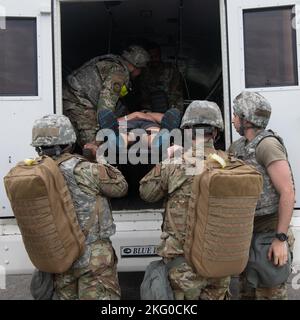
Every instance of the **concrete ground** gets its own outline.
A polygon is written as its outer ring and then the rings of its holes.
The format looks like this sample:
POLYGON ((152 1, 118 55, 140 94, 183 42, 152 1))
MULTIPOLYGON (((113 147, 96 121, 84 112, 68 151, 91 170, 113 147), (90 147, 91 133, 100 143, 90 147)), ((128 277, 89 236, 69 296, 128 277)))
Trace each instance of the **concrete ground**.
MULTIPOLYGON (((29 288, 30 288, 31 275, 11 275, 6 277, 6 290, 0 289, 0 300, 32 300, 29 288)), ((142 281, 143 277, 143 272, 137 272, 133 273, 119 273, 119 279, 122 290, 122 300, 139 300, 139 286, 142 281)), ((289 300, 300 300, 300 271, 296 274, 292 274, 288 282, 288 288, 289 300)), ((233 295, 232 299, 236 300, 237 295, 238 291, 237 284, 237 279, 233 277, 231 285, 231 291, 233 295)))

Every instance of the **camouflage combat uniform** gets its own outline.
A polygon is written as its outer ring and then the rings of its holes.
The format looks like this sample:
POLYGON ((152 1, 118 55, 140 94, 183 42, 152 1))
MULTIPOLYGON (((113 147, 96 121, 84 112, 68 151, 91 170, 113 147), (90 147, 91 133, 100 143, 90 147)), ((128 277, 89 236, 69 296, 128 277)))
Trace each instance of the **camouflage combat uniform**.
POLYGON ((141 97, 142 109, 146 109, 155 112, 165 113, 167 109, 161 109, 157 108, 153 111, 151 96, 157 92, 162 92, 166 95, 168 107, 168 109, 172 107, 176 108, 183 113, 183 92, 182 79, 181 75, 179 71, 175 66, 170 63, 161 62, 156 66, 148 66, 138 79, 139 84, 141 93, 141 97))
POLYGON ((128 88, 129 80, 129 71, 121 56, 113 55, 106 55, 94 58, 68 76, 66 82, 63 87, 63 111, 65 115, 69 117, 76 131, 77 141, 81 147, 86 143, 94 141, 98 127, 97 118, 97 111, 104 109, 109 109, 114 111, 117 103, 119 99, 121 90, 124 84, 128 88))
MULTIPOLYGON (((140 195, 146 201, 151 202, 155 202, 163 198, 166 198, 166 203, 162 233, 161 238, 161 243, 158 248, 158 254, 167 262, 179 256, 184 256, 183 242, 176 235, 169 220, 169 214, 175 224, 177 231, 182 239, 185 239, 186 227, 186 218, 188 209, 188 205, 192 187, 193 176, 186 174, 186 167, 195 165, 193 159, 185 156, 182 164, 171 164, 166 161, 159 164, 140 181, 140 195)), ((183 262, 178 265, 170 269, 169 274, 170 283, 175 295, 175 299, 179 300, 184 299, 190 300, 205 299, 215 300, 224 299, 228 291, 230 281, 230 277, 226 277, 217 279, 205 279, 196 274, 187 262, 183 262)), ((205 154, 214 153, 214 149, 212 140, 204 144, 205 154)))
MULTIPOLYGON (((254 232, 256 233, 276 231, 278 220, 279 195, 273 185, 266 168, 256 160, 256 152, 258 145, 265 139, 276 138, 283 147, 286 158, 287 160, 287 153, 282 139, 271 131, 262 129, 257 134, 255 138, 249 142, 245 137, 241 137, 231 145, 228 151, 256 168, 262 175, 264 180, 263 191, 257 204, 254 221, 254 232)), ((239 116, 250 122, 261 129, 267 126, 271 113, 271 106, 263 97, 255 93, 243 92, 234 100, 234 112, 239 116)), ((288 298, 287 293, 287 284, 284 283, 274 288, 251 288, 247 282, 244 273, 240 277, 240 298, 243 299, 271 300, 276 299, 285 300, 288 298)), ((291 252, 293 248, 294 236, 290 229, 288 233, 289 238, 288 242, 291 252)))
POLYGON ((92 214, 96 204, 96 198, 100 196, 100 209, 90 230, 85 240, 86 248, 83 255, 74 263, 71 269, 62 274, 57 274, 55 278, 55 291, 60 299, 86 299, 107 300, 120 298, 120 289, 117 274, 117 259, 109 237, 115 233, 115 224, 114 224, 108 197, 120 197, 125 195, 127 191, 127 184, 121 173, 115 168, 107 164, 90 163, 75 156, 59 165, 66 180, 74 202, 77 217, 82 230, 86 226, 87 222, 92 214))
MULTIPOLYGON (((74 205, 77 218, 81 229, 87 232, 85 240, 85 250, 81 257, 75 261, 70 269, 64 273, 55 275, 55 291, 59 299, 120 299, 120 294, 116 266, 118 261, 109 238, 116 232, 108 197, 123 197, 127 192, 128 187, 125 179, 119 170, 106 163, 104 159, 99 158, 99 163, 92 163, 79 156, 74 155, 61 162, 59 166, 68 186, 74 205), (90 222, 90 217, 95 220, 90 222)), ((76 134, 70 121, 66 116, 53 114, 45 116, 35 121, 32 130, 32 146, 36 148, 40 156, 49 155, 54 159, 58 159, 71 149, 76 140, 76 134)))
MULTIPOLYGON (((259 200, 258 201, 255 214, 254 227, 254 232, 268 232, 275 231, 278 223, 278 215, 279 195, 275 189, 265 167, 262 166, 256 159, 256 148, 263 139, 270 137, 276 137, 282 144, 284 146, 281 138, 266 130, 261 130, 251 142, 247 143, 246 139, 243 137, 233 143, 228 151, 232 153, 237 157, 243 159, 246 163, 255 167, 262 175, 264 180, 263 191, 259 200)), ((287 293, 287 284, 284 283, 275 288, 255 288, 257 289, 250 288, 243 274, 240 277, 240 299, 256 299, 260 300, 269 299, 276 299, 285 300, 288 298, 287 293)), ((289 237, 288 243, 292 251, 294 239, 291 229, 288 231, 289 237)))

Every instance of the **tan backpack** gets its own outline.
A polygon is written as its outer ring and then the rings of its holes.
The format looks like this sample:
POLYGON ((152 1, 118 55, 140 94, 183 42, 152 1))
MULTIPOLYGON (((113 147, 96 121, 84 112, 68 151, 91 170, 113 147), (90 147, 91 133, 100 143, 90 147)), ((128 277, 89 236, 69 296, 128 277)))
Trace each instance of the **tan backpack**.
POLYGON ((34 266, 42 271, 52 273, 62 273, 69 269, 75 260, 76 260, 83 254, 85 246, 85 237, 94 219, 94 215, 90 220, 85 231, 82 231, 78 222, 70 193, 65 180, 59 168, 59 164, 69 159, 74 156, 69 154, 65 154, 56 161, 49 157, 44 156, 35 160, 30 163, 20 162, 13 168, 9 172, 4 178, 4 183, 8 197, 22 235, 23 241, 27 252, 34 266))
POLYGON ((217 152, 226 162, 226 167, 222 169, 218 162, 211 160, 206 160, 204 172, 194 178, 187 219, 187 230, 184 245, 185 258, 194 268, 197 273, 204 277, 210 278, 221 277, 240 274, 246 266, 248 259, 252 235, 255 210, 258 199, 262 191, 263 181, 262 176, 253 167, 246 165, 243 161, 228 157, 226 153, 222 152, 217 152))

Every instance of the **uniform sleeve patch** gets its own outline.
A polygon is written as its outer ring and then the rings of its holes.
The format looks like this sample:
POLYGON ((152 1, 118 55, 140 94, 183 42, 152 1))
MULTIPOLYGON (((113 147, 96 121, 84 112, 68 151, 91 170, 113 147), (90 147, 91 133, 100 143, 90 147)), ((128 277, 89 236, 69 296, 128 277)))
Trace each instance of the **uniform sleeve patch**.
POLYGON ((115 82, 114 84, 113 82, 113 89, 112 87, 113 91, 114 92, 117 94, 120 94, 121 90, 121 86, 120 83, 115 82))

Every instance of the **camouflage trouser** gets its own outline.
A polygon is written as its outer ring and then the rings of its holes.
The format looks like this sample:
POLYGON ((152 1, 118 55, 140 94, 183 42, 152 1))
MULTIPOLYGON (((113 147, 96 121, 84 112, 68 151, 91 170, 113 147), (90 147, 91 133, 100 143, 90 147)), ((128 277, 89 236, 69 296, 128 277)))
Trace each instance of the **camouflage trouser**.
MULTIPOLYGON (((287 283, 284 283, 273 288, 254 288, 250 286, 245 277, 245 273, 242 273, 239 278, 239 299, 244 300, 288 300, 287 287, 287 283)), ((293 251, 294 240, 295 240, 291 229, 289 229, 288 232, 289 239, 288 242, 291 252, 293 251)))
POLYGON ((63 112, 70 120, 75 130, 77 137, 77 143, 82 147, 87 143, 94 141, 96 136, 98 125, 96 113, 96 109, 90 101, 81 97, 77 96, 75 92, 71 92, 68 88, 63 88, 63 112))
POLYGON ((170 269, 169 273, 169 277, 170 283, 174 293, 176 300, 199 300, 197 299, 206 300, 222 300, 229 296, 229 291, 230 277, 218 278, 204 278, 196 274, 193 270, 188 264, 184 262, 177 266, 170 269))
POLYGON ((288 284, 284 283, 274 288, 254 288, 250 287, 243 273, 239 278, 239 299, 244 300, 286 300, 288 299, 287 292, 287 285, 288 284))
POLYGON ((99 240, 91 245, 92 249, 89 264, 87 267, 77 269, 73 268, 62 274, 57 274, 55 277, 55 291, 60 300, 120 300, 120 290, 117 272, 117 258, 110 241, 104 240, 99 240))

